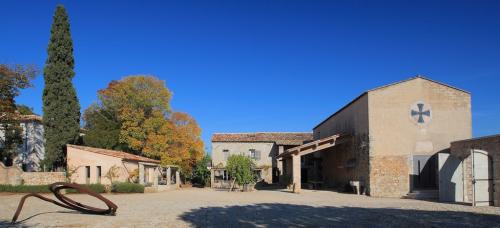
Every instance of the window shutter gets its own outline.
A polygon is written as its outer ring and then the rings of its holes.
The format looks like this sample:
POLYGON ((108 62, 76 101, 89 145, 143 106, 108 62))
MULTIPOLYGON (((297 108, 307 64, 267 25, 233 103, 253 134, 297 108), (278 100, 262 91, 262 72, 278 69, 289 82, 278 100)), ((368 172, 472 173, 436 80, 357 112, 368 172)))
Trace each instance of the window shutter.
POLYGON ((257 150, 255 152, 255 158, 256 160, 260 160, 261 156, 261 152, 257 150))

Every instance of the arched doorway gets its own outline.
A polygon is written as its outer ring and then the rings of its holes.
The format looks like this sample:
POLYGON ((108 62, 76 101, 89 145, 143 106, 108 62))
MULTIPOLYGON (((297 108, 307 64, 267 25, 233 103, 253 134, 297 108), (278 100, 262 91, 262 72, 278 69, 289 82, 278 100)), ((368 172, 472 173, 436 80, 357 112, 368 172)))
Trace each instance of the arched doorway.
POLYGON ((486 151, 471 149, 472 165, 472 182, 473 198, 472 202, 473 206, 486 206, 493 205, 493 169, 492 160, 486 151))

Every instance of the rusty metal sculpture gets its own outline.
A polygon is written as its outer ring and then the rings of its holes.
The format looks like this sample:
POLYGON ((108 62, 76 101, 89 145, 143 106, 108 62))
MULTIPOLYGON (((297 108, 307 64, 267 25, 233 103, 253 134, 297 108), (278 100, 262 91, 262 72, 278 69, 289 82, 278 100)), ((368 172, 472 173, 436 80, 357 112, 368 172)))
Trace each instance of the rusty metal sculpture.
POLYGON ((27 198, 32 196, 68 209, 76 210, 81 212, 90 214, 107 215, 115 215, 118 207, 112 202, 101 195, 95 192, 90 189, 80 185, 76 184, 67 183, 61 182, 57 182, 49 185, 49 189, 55 196, 60 202, 43 196, 37 193, 32 193, 28 194, 21 198, 21 200, 15 213, 12 220, 12 223, 15 223, 23 207, 24 203, 27 198), (73 200, 63 195, 63 194, 59 191, 63 189, 74 189, 81 193, 84 193, 94 197, 102 201, 107 205, 108 209, 97 208, 80 203, 73 200))

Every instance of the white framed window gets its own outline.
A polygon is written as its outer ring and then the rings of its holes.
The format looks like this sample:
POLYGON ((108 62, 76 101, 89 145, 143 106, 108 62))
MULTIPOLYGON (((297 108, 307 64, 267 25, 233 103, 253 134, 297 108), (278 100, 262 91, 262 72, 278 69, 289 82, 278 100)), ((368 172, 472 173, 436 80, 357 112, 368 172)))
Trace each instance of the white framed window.
POLYGON ((255 160, 260 160, 260 151, 254 149, 250 149, 249 151, 250 153, 250 157, 255 160))
POLYGON ((229 156, 229 154, 230 154, 228 149, 225 149, 221 152, 223 152, 223 157, 225 161, 227 161, 229 156))

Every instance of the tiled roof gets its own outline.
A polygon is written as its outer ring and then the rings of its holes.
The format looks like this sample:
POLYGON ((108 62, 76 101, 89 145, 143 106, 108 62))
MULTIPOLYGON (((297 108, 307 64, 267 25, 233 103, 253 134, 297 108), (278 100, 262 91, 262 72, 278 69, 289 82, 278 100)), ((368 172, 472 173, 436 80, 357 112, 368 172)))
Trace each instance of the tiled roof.
POLYGON ((111 150, 98 148, 88 147, 84 146, 80 146, 68 144, 67 147, 69 147, 86 151, 104 155, 120 158, 124 160, 133 161, 143 162, 156 163, 160 163, 160 161, 140 156, 120 151, 111 150))
POLYGON ((42 122, 42 117, 37 115, 21 115, 20 120, 23 121, 35 121, 42 122))
POLYGON ((313 139, 312 133, 276 132, 257 132, 255 133, 216 133, 212 135, 212 142, 273 142, 279 145, 300 145, 304 143, 304 141, 309 141, 313 139))

